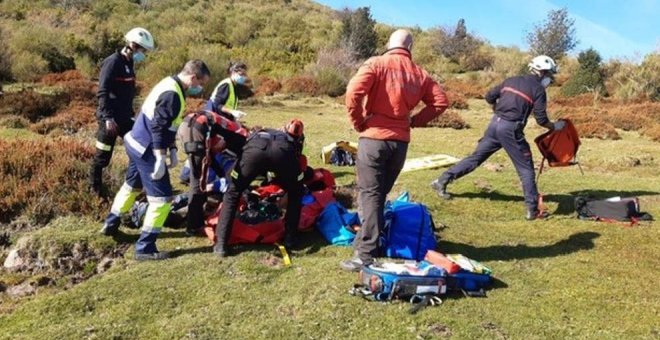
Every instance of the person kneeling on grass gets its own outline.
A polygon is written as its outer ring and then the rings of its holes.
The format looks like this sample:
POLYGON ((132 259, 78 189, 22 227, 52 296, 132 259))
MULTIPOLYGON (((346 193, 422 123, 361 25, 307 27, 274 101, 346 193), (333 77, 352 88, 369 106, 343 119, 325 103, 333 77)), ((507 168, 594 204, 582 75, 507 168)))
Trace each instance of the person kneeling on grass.
POLYGON ((304 171, 307 166, 302 153, 304 142, 303 123, 297 119, 293 119, 282 130, 272 129, 260 129, 253 132, 249 137, 229 177, 229 185, 223 197, 222 207, 216 230, 217 240, 213 250, 217 256, 224 257, 228 255, 227 245, 233 222, 239 202, 240 194, 247 189, 253 180, 259 175, 269 172, 273 172, 282 188, 288 195, 285 217, 285 229, 284 246, 288 248, 296 247, 297 238, 297 232, 302 206, 303 185, 304 171))

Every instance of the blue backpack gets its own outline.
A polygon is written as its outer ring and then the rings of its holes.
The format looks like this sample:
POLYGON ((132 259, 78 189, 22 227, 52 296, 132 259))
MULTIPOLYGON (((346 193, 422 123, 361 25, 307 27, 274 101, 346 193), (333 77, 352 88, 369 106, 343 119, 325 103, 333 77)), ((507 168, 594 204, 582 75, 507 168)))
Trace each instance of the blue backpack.
POLYGON ((386 203, 385 212, 385 226, 381 232, 381 250, 384 256, 388 257, 410 259, 418 261, 423 260, 427 250, 435 250, 437 246, 437 241, 434 232, 435 227, 431 216, 426 206, 420 203, 410 202, 409 193, 405 192, 394 201, 386 203))
POLYGON ((353 225, 359 225, 360 223, 357 213, 352 213, 350 212, 338 202, 330 202, 324 209, 319 216, 316 223, 319 231, 330 244, 337 245, 341 245, 346 246, 351 245, 357 233, 353 229, 353 225))
POLYGON ((360 296, 366 299, 385 302, 399 299, 408 301, 415 304, 409 312, 413 314, 428 305, 439 305, 443 301, 438 297, 448 292, 446 283, 447 275, 446 271, 425 261, 411 263, 398 263, 388 262, 370 265, 361 270, 358 277, 358 282, 350 292, 351 295, 360 296))

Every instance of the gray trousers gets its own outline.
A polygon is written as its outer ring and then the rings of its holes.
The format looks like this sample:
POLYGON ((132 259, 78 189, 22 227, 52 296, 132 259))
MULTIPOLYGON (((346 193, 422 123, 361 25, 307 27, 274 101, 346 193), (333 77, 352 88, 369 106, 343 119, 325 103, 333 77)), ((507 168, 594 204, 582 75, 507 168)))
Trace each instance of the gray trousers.
POLYGON ((388 141, 364 138, 359 139, 357 161, 357 182, 359 194, 358 199, 359 213, 362 224, 354 242, 354 247, 358 257, 364 262, 368 263, 378 256, 378 241, 380 232, 384 225, 384 205, 386 197, 396 180, 402 168, 406 158, 408 143, 399 141, 388 141))

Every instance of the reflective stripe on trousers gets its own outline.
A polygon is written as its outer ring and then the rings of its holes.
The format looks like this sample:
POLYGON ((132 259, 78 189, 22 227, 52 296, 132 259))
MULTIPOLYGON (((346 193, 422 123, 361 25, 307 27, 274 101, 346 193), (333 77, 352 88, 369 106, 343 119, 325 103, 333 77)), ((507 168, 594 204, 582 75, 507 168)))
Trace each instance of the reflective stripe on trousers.
POLYGON ((110 212, 118 216, 128 213, 130 209, 133 205, 137 197, 142 190, 140 189, 136 189, 124 182, 122 186, 115 196, 110 212))
POLYGON ((155 197, 147 196, 148 203, 149 203, 141 230, 142 232, 153 233, 159 233, 164 225, 171 209, 171 197, 155 197))

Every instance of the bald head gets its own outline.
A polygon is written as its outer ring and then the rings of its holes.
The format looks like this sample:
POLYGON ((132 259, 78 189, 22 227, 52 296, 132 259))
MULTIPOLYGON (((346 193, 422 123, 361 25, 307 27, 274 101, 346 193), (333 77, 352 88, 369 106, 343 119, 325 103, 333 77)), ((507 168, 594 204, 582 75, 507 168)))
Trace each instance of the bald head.
POLYGON ((402 29, 398 29, 391 34, 389 40, 388 45, 388 49, 399 48, 404 48, 410 50, 412 47, 413 40, 412 35, 408 30, 402 29))

